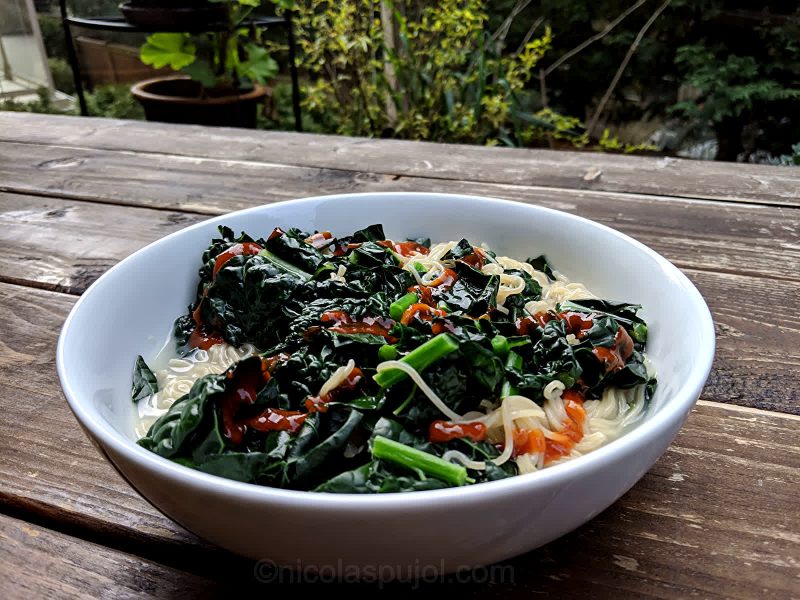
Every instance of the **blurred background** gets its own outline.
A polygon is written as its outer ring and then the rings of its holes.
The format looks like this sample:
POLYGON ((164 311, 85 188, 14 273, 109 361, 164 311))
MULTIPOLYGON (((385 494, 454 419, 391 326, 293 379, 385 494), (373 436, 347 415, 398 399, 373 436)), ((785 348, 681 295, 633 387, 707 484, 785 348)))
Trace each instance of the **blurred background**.
MULTIPOLYGON (((299 79, 303 131, 465 143, 650 154, 783 165, 800 165, 800 8, 795 0, 752 2, 737 0, 447 0, 436 1, 314 0, 239 0, 213 3, 230 6, 230 14, 249 19, 261 16, 290 17, 299 79)), ((199 95, 213 95, 223 82, 236 93, 262 85, 267 93, 258 108, 257 128, 294 130, 288 36, 280 26, 257 31, 243 20, 232 22, 242 43, 236 55, 237 68, 208 59, 216 77, 210 81, 206 67, 200 70, 202 44, 211 36, 195 30, 175 47, 176 38, 148 39, 148 32, 125 32, 69 27, 77 59, 77 76, 86 89, 86 110, 92 116, 143 119, 145 112, 129 91, 135 81, 178 74, 201 82, 199 95)), ((0 0, 0 109, 78 114, 75 79, 57 0, 0 0)), ((121 18, 118 0, 76 0, 66 3, 69 16, 121 18)), ((209 4, 184 0, 183 7, 209 4)))

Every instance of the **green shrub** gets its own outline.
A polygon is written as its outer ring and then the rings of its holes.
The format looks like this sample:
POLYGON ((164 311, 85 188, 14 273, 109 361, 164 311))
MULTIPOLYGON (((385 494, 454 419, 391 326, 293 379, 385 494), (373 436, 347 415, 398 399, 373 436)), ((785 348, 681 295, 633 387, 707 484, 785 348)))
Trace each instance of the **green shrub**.
POLYGON ((58 90, 68 94, 75 94, 75 88, 73 74, 71 68, 66 60, 59 58, 48 58, 48 65, 53 79, 54 87, 58 90))
POLYGON ((0 111, 26 112, 56 114, 64 114, 64 111, 58 109, 53 106, 49 90, 45 87, 41 87, 36 90, 38 98, 30 102, 21 102, 17 100, 9 99, 0 101, 0 111))
POLYGON ((788 155, 783 155, 777 158, 775 164, 786 166, 800 166, 800 143, 792 145, 792 154, 788 155))
POLYGON ((42 38, 46 53, 48 57, 67 60, 67 53, 64 32, 60 17, 43 14, 39 14, 37 17, 40 30, 42 34, 42 38))
POLYGON ((772 29, 761 32, 765 45, 775 45, 775 50, 768 61, 751 54, 736 54, 722 44, 711 46, 704 43, 683 46, 678 48, 675 61, 684 72, 685 81, 700 93, 696 100, 678 102, 671 109, 672 113, 691 119, 699 119, 711 122, 716 132, 719 145, 718 159, 735 160, 744 149, 741 138, 745 123, 771 120, 775 114, 795 114, 795 130, 799 125, 797 116, 800 97, 800 46, 795 39, 782 39, 781 32, 772 29))
MULTIPOLYGON (((295 123, 292 100, 292 92, 291 81, 281 80, 275 82, 270 88, 270 97, 266 104, 267 111, 258 115, 258 128, 272 130, 291 130, 295 129, 295 123)), ((313 117, 307 110, 301 112, 303 131, 310 133, 329 133, 337 130, 337 124, 332 111, 324 112, 313 117)))
POLYGON ((309 0, 297 4, 295 21, 303 66, 313 79, 305 89, 304 108, 318 120, 333 112, 338 122, 337 133, 349 135, 388 136, 436 141, 518 145, 534 125, 524 118, 527 109, 520 100, 534 68, 549 46, 551 39, 549 28, 540 36, 522 45, 518 52, 507 52, 497 35, 488 31, 487 1, 481 0, 442 0, 434 5, 415 10, 416 3, 395 4, 388 37, 373 1, 330 2, 325 0, 309 0))
POLYGON ((128 85, 117 84, 100 86, 86 95, 87 107, 90 116, 94 116, 125 119, 135 119, 140 120, 144 118, 144 112, 139 102, 133 98, 128 85))

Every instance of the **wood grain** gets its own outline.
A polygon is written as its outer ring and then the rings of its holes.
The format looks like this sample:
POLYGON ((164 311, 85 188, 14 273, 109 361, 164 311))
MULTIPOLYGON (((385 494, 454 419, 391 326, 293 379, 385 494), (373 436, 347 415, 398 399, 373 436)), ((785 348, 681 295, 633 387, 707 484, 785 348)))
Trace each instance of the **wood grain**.
POLYGON ((800 415, 800 389, 794 382, 800 367, 800 293, 798 283, 744 276, 683 269, 704 296, 711 310, 717 333, 717 344, 714 364, 704 392, 704 399, 800 415))
MULTIPOLYGON (((731 205, 693 206, 692 232, 681 228, 687 208, 665 203, 650 207, 650 214, 659 214, 659 228, 647 222, 645 214, 640 214, 641 222, 633 221, 635 212, 627 211, 622 228, 664 253, 690 276, 708 301, 717 324, 718 346, 715 368, 705 392, 709 399, 800 414, 798 389, 785 383, 800 367, 800 295, 796 278, 800 278, 800 245, 793 251, 795 231, 800 231, 800 222, 781 214, 787 209, 731 205), (728 267, 734 273, 718 272, 728 267), (712 253, 706 249, 710 246, 719 250, 712 253)), ((6 249, 0 255, 0 281, 22 284, 80 294, 110 266, 151 241, 203 218, 197 214, 0 193, 0 245, 6 249)), ((584 214, 595 206, 588 202, 584 214)))
POLYGON ((670 158, 635 157, 584 152, 494 148, 332 136, 200 127, 126 121, 8 113, 0 113, 0 140, 49 145, 67 145, 83 148, 148 152, 239 161, 238 168, 246 168, 242 161, 372 172, 386 175, 423 176, 431 178, 622 192, 775 204, 799 205, 797 170, 776 167, 693 161, 670 158))
POLYGON ((532 203, 578 214, 619 229, 656 248, 679 266, 800 280, 800 212, 790 208, 675 199, 662 197, 574 190, 547 190, 517 185, 448 181, 419 177, 394 178, 377 174, 257 164, 240 167, 219 160, 191 159, 154 154, 128 154, 120 152, 91 151, 13 144, 7 161, 0 161, 0 186, 2 190, 72 199, 214 215, 284 199, 333 193, 398 191, 419 192, 444 192, 491 196, 532 203))
POLYGON ((197 597, 240 589, 250 596, 297 591, 298 575, 285 573, 268 585, 254 577, 254 563, 221 551, 180 528, 139 497, 99 455, 85 437, 61 396, 54 364, 55 339, 75 296, 111 265, 152 240, 211 215, 287 198, 342 192, 431 191, 498 196, 565 210, 611 225, 650 245, 681 267, 707 298, 717 325, 717 356, 703 397, 669 450, 631 491, 598 518, 548 546, 498 566, 434 585, 348 586, 341 591, 407 598, 409 593, 525 598, 537 593, 562 598, 800 598, 800 416, 765 412, 756 407, 800 414, 797 378, 800 356, 800 170, 541 150, 512 150, 61 117, 0 113, 0 379, 0 577, 4 597, 197 597))
MULTIPOLYGON (((800 479, 800 418, 702 401, 694 411, 671 448, 637 486, 603 515, 557 542, 504 565, 494 571, 478 572, 470 586, 456 586, 454 590, 472 597, 491 595, 526 598, 533 593, 551 593, 564 598, 616 598, 621 590, 636 597, 682 598, 691 595, 714 598, 791 597, 800 571, 800 507, 795 500, 800 479), (484 582, 493 573, 494 583, 484 582)), ((253 578, 253 565, 204 544, 166 519, 130 489, 88 443, 60 395, 54 371, 53 349, 58 328, 74 300, 72 296, 0 283, 0 376, 6 384, 0 388, 0 505, 53 526, 60 525, 105 545, 127 550, 176 568, 231 584, 231 578, 266 592, 253 578)), ((409 592, 406 586, 390 586, 391 595, 409 592)))
POLYGON ((38 598, 84 598, 89 600, 97 598, 118 599, 139 597, 162 598, 186 598, 211 597, 219 585, 213 581, 163 566, 157 563, 75 538, 17 519, 0 514, 0 576, 3 598, 7 600, 38 598))
POLYGON ((109 268, 138 249, 170 233, 206 218, 192 213, 132 208, 47 198, 0 193, 0 246, 4 249, 0 256, 0 280, 74 293, 81 293, 109 268))

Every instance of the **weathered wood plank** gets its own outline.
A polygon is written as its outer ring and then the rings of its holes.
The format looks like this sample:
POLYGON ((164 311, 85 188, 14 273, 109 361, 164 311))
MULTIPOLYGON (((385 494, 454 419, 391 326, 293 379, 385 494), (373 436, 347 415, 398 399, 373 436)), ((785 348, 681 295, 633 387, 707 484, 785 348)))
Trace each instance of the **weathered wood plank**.
POLYGON ((3 598, 8 600, 38 598, 84 598, 88 600, 97 598, 116 599, 140 597, 157 598, 185 598, 210 597, 221 587, 213 581, 173 569, 148 560, 65 535, 28 522, 0 514, 0 576, 3 598))
POLYGON ((714 318, 717 335, 717 345, 714 365, 702 397, 710 400, 800 415, 800 388, 794 383, 800 364, 800 294, 797 283, 744 276, 683 269, 706 299, 714 318))
POLYGON ((103 273, 123 258, 151 242, 177 230, 206 218, 196 214, 172 211, 152 210, 39 197, 0 193, 0 276, 0 280, 74 293, 81 293, 103 273))
POLYGON ((719 199, 799 206, 797 170, 767 166, 704 162, 665 158, 635 157, 585 152, 571 152, 529 149, 514 149, 385 140, 174 125, 105 119, 94 119, 14 113, 0 113, 0 140, 28 143, 70 145, 83 148, 154 152, 186 156, 340 169, 360 172, 365 170, 381 174, 566 188, 719 199))
MULTIPOLYGON (((698 218, 687 220, 682 210, 659 220, 664 229, 654 228, 648 224, 626 224, 639 239, 653 244, 692 278, 708 301, 717 324, 718 346, 715 367, 705 393, 709 399, 775 410, 800 413, 800 400, 797 387, 785 385, 800 364, 800 298, 797 281, 790 280, 800 274, 800 251, 793 257, 787 224, 800 226, 795 220, 779 218, 780 209, 760 207, 747 214, 740 205, 694 211, 698 218), (739 240, 726 245, 724 231, 729 231, 727 239, 736 239, 737 226, 746 219, 758 230, 754 232, 748 227, 739 240), (716 272, 715 265, 727 265, 739 272, 778 276, 782 279, 716 272), (703 244, 712 238, 719 251, 714 254, 703 252, 703 244), (698 226, 699 232, 681 231, 681 222, 698 226), (748 234, 762 251, 751 251, 746 242, 748 234)), ((106 269, 142 246, 174 230, 203 218, 194 214, 0 193, 0 280, 80 294, 106 269)), ((670 202, 656 208, 670 208, 670 202)))
MULTIPOLYGON (((396 179, 375 174, 256 164, 236 169, 222 161, 100 151, 80 151, 15 144, 12 160, 0 161, 0 189, 68 198, 153 207, 168 210, 218 214, 283 199, 342 192, 431 191, 493 196, 537 204, 578 214, 615 227, 654 247, 682 267, 800 280, 800 213, 792 209, 601 192, 566 190, 545 190, 526 186, 438 180, 418 177, 396 179)), ((13 204, 0 198, 0 207, 13 204)), ((172 213, 169 219, 180 219, 172 213)))
MULTIPOLYGON (((527 597, 533 592, 552 593, 564 598, 593 597, 615 598, 621 590, 638 597, 680 598, 690 596, 740 598, 786 598, 796 589, 800 555, 800 507, 795 500, 800 478, 800 418, 701 401, 671 448, 641 482, 612 508, 582 528, 551 545, 508 563, 513 571, 499 571, 500 579, 489 585, 476 578, 470 594, 527 597)), ((252 567, 203 544, 162 516, 130 489, 97 454, 82 433, 60 395, 54 371, 53 350, 58 329, 75 298, 61 294, 0 283, 0 377, 5 383, 0 389, 0 502, 19 513, 82 530, 86 537, 163 561, 174 567, 223 580, 233 572, 238 577, 252 577, 252 567)))
MULTIPOLYGON (((797 592, 797 576, 800 571, 800 508, 790 500, 800 479, 800 454, 795 441, 781 436, 797 436, 800 420, 786 421, 782 426, 768 414, 741 413, 705 402, 694 411, 676 441, 644 479, 608 511, 573 534, 543 549, 548 564, 548 586, 558 598, 558 590, 566 588, 576 596, 575 573, 585 574, 588 584, 584 590, 587 596, 684 598, 692 596, 707 598, 786 598, 797 592), (779 466, 764 468, 764 461, 780 453, 779 466), (574 553, 579 544, 593 555, 589 558, 582 552, 574 553), (771 538, 768 542, 757 539, 766 534, 771 538)), ((535 552, 518 560, 531 569, 536 568, 543 557, 535 552)), ((527 588, 530 593, 538 590, 538 578, 527 588)))

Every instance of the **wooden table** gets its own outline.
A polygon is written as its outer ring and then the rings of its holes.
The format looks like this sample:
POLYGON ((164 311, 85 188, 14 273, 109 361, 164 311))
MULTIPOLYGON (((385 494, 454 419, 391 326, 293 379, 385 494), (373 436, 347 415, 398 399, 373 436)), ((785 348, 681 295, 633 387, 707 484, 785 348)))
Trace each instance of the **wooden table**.
MULTIPOLYGON (((112 120, 0 113, 0 550, 0 597, 58 596, 209 595, 237 585, 263 597, 278 589, 255 578, 253 564, 208 545, 166 518, 136 494, 92 448, 64 402, 55 372, 54 348, 61 324, 77 298, 99 275, 129 253, 166 234, 213 215, 283 199, 342 192, 405 190, 469 193, 515 199, 579 214, 623 230, 667 256, 696 283, 711 307, 717 325, 718 355, 701 400, 671 448, 633 489, 598 518, 556 542, 510 562, 494 581, 421 588, 425 591, 485 597, 653 597, 800 598, 800 169, 535 150, 516 150, 178 126, 112 120)), ((407 596, 409 585, 391 585, 382 592, 407 596)))

